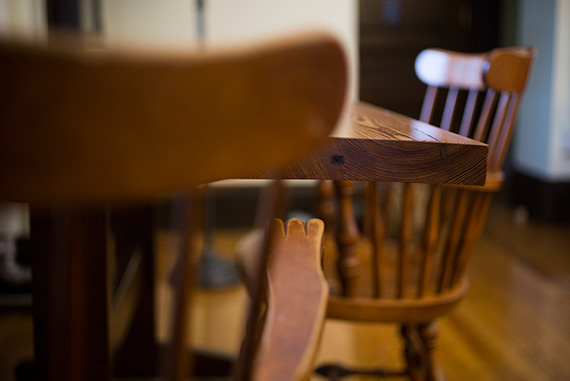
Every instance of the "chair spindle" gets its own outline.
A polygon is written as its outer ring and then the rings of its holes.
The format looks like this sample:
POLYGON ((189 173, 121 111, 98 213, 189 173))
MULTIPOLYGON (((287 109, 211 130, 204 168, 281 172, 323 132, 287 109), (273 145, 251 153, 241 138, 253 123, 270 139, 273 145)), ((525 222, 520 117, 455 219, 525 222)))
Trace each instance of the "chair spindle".
POLYGON ((497 98, 496 91, 492 89, 488 89, 487 92, 484 103, 481 113, 473 139, 479 141, 483 141, 487 134, 490 123, 490 119, 491 115, 496 103, 497 98))
POLYGON ((433 113, 436 98, 438 90, 437 86, 428 86, 426 92, 420 116, 420 120, 427 123, 430 123, 433 113))
POLYGON ((469 195, 469 191, 465 190, 460 190, 453 215, 450 229, 443 255, 442 262, 442 270, 438 291, 441 292, 449 288, 451 280, 451 269, 455 259, 455 254, 460 243, 465 217, 467 213, 467 207, 469 195))
POLYGON ((429 285, 430 277, 432 272, 433 264, 436 253, 438 237, 440 231, 439 227, 440 219, 441 193, 441 186, 437 185, 431 187, 431 192, 430 199, 428 203, 428 207, 426 219, 426 226, 424 231, 423 250, 424 254, 422 260, 423 262, 421 266, 422 271, 417 296, 421 297, 426 295, 429 285))
POLYGON ((462 121, 460 129, 459 134, 463 136, 469 136, 472 128, 475 110, 478 102, 479 93, 478 89, 469 90, 469 94, 466 103, 462 121))
POLYGON ((457 87, 453 87, 449 89, 444 110, 440 128, 449 131, 451 127, 453 120, 454 114, 456 110, 456 106, 459 90, 457 87))
POLYGON ((520 95, 517 93, 512 93, 509 105, 506 118, 500 135, 498 141, 495 145, 490 145, 490 159, 491 165, 490 169, 493 173, 499 171, 504 161, 508 146, 514 130, 514 121, 520 105, 520 95))
POLYGON ((405 298, 410 276, 410 259, 411 243, 413 231, 413 219, 412 219, 414 195, 414 184, 408 183, 404 185, 404 187, 401 234, 400 239, 400 252, 398 265, 399 281, 396 297, 399 298, 405 298))

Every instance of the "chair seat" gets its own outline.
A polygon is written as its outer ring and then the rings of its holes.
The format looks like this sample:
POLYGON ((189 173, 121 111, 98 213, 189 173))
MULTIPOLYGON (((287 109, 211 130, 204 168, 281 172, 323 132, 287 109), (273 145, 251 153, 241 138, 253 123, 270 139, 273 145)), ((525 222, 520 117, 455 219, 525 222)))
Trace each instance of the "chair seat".
MULTIPOLYGON (((382 298, 375 298, 371 279, 371 252, 369 240, 362 240, 358 249, 362 267, 359 284, 359 294, 355 297, 347 298, 341 295, 341 292, 334 268, 334 255, 325 256, 325 269, 331 289, 327 310, 327 317, 335 319, 368 322, 379 322, 420 323, 432 320, 448 312, 455 307, 468 290, 469 284, 467 275, 456 287, 443 293, 435 293, 435 275, 430 281, 428 289, 433 290, 422 298, 416 297, 419 278, 419 272, 410 273, 410 279, 403 293, 406 298, 397 298, 395 286, 397 270, 398 248, 396 240, 386 240, 383 248, 385 255, 383 265, 382 298)), ((415 268, 421 259, 421 251, 416 248, 410 252, 410 262, 415 268)), ((334 242, 327 242, 326 250, 330 253, 335 251, 334 242)))
POLYGON ((433 320, 447 313, 455 307, 462 299, 469 287, 469 282, 466 276, 459 286, 444 294, 437 296, 414 299, 375 299, 363 297, 346 298, 341 296, 330 295, 327 307, 327 317, 334 319, 346 320, 364 322, 376 322, 414 324, 419 324, 433 320))

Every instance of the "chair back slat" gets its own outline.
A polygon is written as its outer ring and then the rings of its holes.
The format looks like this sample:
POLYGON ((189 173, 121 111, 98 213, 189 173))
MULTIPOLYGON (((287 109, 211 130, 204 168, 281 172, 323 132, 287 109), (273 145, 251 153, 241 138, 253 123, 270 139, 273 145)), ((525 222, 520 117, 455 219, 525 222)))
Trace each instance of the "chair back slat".
POLYGON ((469 136, 471 131, 475 114, 475 110, 478 102, 479 94, 478 89, 469 90, 469 94, 467 99, 459 133, 460 135, 465 136, 469 136))
POLYGON ((460 247, 457 254, 453 268, 451 284, 450 288, 456 287, 462 279, 466 267, 469 254, 482 230, 489 204, 492 198, 492 194, 487 192, 481 192, 474 194, 471 206, 471 218, 468 218, 466 222, 460 247))
POLYGON ((491 164, 493 161, 493 154, 497 145, 501 131, 504 125, 506 115, 508 107, 510 102, 511 94, 506 92, 502 92, 500 96, 495 115, 487 143, 489 144, 490 148, 490 153, 488 161, 488 170, 490 170, 491 164))
MULTIPOLYGON (((251 380, 252 374, 254 370, 254 363, 259 344, 259 336, 260 326, 263 322, 261 318, 267 297, 267 266, 270 258, 270 254, 273 247, 275 236, 266 231, 263 237, 262 244, 258 247, 253 266, 254 277, 248 290, 250 298, 245 328, 245 334, 240 349, 237 363, 233 370, 233 379, 240 381, 251 380)), ((279 216, 283 201, 283 189, 282 182, 278 180, 262 194, 258 202, 260 207, 258 208, 255 219, 257 225, 261 230, 268 221, 273 221, 279 216)))
POLYGON ((459 88, 453 87, 449 89, 447 96, 440 127, 441 128, 448 131, 450 131, 453 120, 454 115, 456 111, 457 100, 459 92, 459 88))
POLYGON ((398 266, 398 282, 396 294, 396 298, 405 298, 410 278, 410 258, 411 244, 413 229, 413 221, 412 217, 413 209, 413 188, 414 184, 408 183, 404 185, 401 232, 399 246, 400 246, 398 266))
POLYGON ((434 86, 428 86, 426 91, 420 116, 420 120, 427 123, 430 123, 432 117, 438 90, 438 87, 434 86))
POLYGON ((421 298, 427 294, 435 256, 436 255, 437 241, 439 235, 441 195, 441 186, 437 185, 431 186, 431 194, 427 209, 427 213, 425 225, 422 253, 423 253, 421 268, 421 277, 418 286, 417 296, 421 298))
POLYGON ((199 201, 201 196, 199 189, 195 194, 179 196, 173 201, 172 218, 174 227, 179 230, 180 240, 177 249, 177 274, 174 287, 174 301, 170 327, 170 342, 164 354, 160 356, 160 361, 161 372, 167 380, 184 380, 193 365, 187 355, 185 349, 188 345, 190 313, 188 302, 189 295, 193 292, 195 281, 195 263, 198 251, 197 240, 200 218, 199 201))
POLYGON ((457 250, 460 245, 461 235, 468 207, 469 197, 469 192, 465 190, 461 190, 457 199, 449 231, 449 234, 446 240, 446 244, 441 262, 442 267, 440 271, 440 278, 438 288, 438 292, 442 292, 449 288, 451 281, 453 264, 455 261, 457 250))
POLYGON ((381 209, 377 186, 376 182, 366 182, 366 190, 368 201, 368 205, 372 205, 374 209, 370 208, 373 215, 369 216, 370 222, 369 231, 367 232, 372 239, 371 276, 373 297, 378 298, 382 297, 384 291, 382 286, 383 278, 382 274, 383 272, 384 252, 385 232, 384 224, 381 213, 381 209))
POLYGON ((489 168, 491 172, 498 172, 502 166, 514 129, 515 120, 520 104, 520 93, 513 93, 510 100, 506 118, 505 119, 503 128, 497 142, 492 145, 489 158, 490 164, 489 168))
POLYGON ((497 98, 496 91, 492 88, 487 90, 483 107, 475 132, 472 138, 478 141, 483 141, 487 135, 491 119, 491 116, 496 104, 497 98))

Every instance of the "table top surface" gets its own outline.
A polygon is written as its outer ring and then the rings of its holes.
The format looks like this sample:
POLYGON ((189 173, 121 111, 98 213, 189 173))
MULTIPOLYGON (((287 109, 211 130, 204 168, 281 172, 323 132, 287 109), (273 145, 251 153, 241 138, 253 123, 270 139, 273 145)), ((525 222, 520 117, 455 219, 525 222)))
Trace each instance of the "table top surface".
MULTIPOLYGON (((476 185, 481 185, 485 183, 488 149, 487 145, 458 135, 402 115, 359 101, 352 108, 347 128, 342 128, 330 137, 327 144, 309 156, 286 168, 280 175, 285 179, 298 179, 363 180, 382 181, 476 185)), ((275 175, 267 171, 243 176, 252 179, 274 178, 275 175)))

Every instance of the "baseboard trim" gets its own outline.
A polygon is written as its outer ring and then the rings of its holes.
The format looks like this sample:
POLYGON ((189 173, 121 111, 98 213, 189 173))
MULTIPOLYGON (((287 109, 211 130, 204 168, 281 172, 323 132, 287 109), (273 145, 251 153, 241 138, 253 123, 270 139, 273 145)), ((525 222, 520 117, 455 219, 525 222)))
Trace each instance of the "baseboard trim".
POLYGON ((527 208, 531 217, 542 222, 553 223, 565 223, 570 222, 570 182, 547 182, 529 175, 514 171, 513 173, 509 188, 509 197, 512 202, 517 205, 522 205, 527 208))

